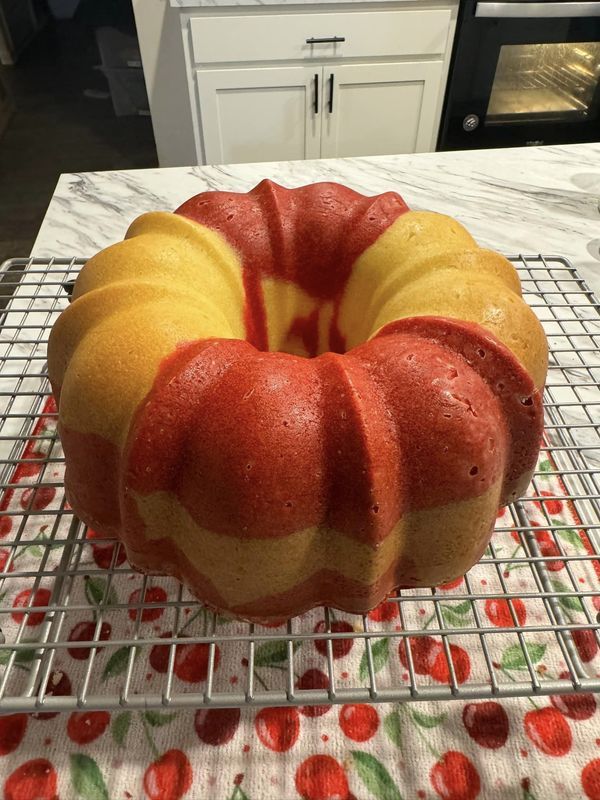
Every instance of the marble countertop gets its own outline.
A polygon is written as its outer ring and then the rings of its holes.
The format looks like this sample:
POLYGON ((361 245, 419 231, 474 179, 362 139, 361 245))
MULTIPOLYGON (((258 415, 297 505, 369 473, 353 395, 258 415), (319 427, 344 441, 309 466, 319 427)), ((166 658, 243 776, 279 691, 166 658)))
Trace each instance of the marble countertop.
POLYGON ((190 196, 208 189, 247 191, 265 177, 290 187, 321 180, 335 180, 369 195, 391 190, 401 193, 410 207, 433 210, 457 217, 481 244, 507 254, 538 253, 568 256, 591 286, 600 295, 600 143, 574 145, 402 155, 379 157, 106 172, 65 174, 59 180, 31 254, 38 256, 88 257, 109 244, 121 239, 132 219, 149 210, 172 210, 190 196))

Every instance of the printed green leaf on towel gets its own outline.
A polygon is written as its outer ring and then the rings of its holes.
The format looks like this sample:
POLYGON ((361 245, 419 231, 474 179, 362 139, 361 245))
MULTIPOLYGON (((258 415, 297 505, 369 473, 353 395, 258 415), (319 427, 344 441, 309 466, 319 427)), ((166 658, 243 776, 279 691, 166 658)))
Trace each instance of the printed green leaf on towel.
POLYGON ((81 753, 77 753, 70 756, 70 771, 72 784, 77 796, 85 800, 110 800, 108 793, 102 774, 95 761, 90 757, 81 753))
POLYGON ((396 785, 387 770, 381 762, 373 756, 363 751, 351 751, 351 755, 354 765, 361 780, 369 792, 378 800, 402 800, 402 797, 396 785))
POLYGON ((385 716, 383 724, 384 730, 389 739, 400 749, 402 749, 402 721, 398 711, 393 711, 385 716))
MULTIPOLYGON (((509 647, 503 652, 501 663, 501 667, 506 670, 518 670, 527 668, 527 662, 521 646, 517 644, 509 647)), ((537 643, 526 643, 525 647, 532 663, 534 664, 540 661, 543 657, 546 651, 546 645, 537 643)))
POLYGON ((111 733, 114 740, 119 746, 123 745, 130 727, 132 716, 132 712, 130 711, 120 712, 115 718, 114 716, 111 727, 111 733))
MULTIPOLYGON (((389 638, 383 638, 375 642, 371 649, 374 673, 378 673, 388 662, 389 658, 389 638)), ((369 667, 366 647, 361 659, 359 670, 359 676, 361 681, 365 680, 369 674, 369 667)))
POLYGON ((126 670, 129 658, 129 653, 132 648, 129 646, 123 646, 113 653, 106 664, 102 674, 102 679, 105 680, 120 675, 126 670))
POLYGON ((573 590, 567 585, 557 579, 551 580, 551 584, 555 592, 560 593, 558 600, 560 604, 564 609, 577 612, 583 612, 584 608, 580 598, 573 594, 573 590), (571 595, 564 594, 562 593, 567 593, 571 591, 571 595))
POLYGON ((90 605, 99 606, 114 605, 118 603, 118 598, 115 590, 112 585, 106 594, 106 590, 107 580, 100 578, 86 576, 85 581, 85 594, 90 605))
POLYGON ((415 710, 411 710, 411 715, 413 719, 420 727, 427 728, 434 728, 446 721, 448 715, 445 713, 438 715, 433 715, 421 712, 415 710))
MULTIPOLYGON (((266 642, 255 649, 254 665, 258 667, 267 667, 275 664, 279 664, 288 660, 288 646, 286 641, 279 640, 272 642, 266 642)), ((301 642, 293 642, 293 649, 295 653, 300 646, 301 642)))

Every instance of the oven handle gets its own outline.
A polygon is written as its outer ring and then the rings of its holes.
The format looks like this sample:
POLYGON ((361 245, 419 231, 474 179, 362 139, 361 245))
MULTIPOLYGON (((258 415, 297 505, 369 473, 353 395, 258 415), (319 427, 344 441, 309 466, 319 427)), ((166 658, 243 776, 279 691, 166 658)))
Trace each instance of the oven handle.
POLYGON ((530 3, 522 2, 486 2, 485 0, 476 4, 475 16, 486 18, 555 18, 596 17, 600 16, 600 2, 534 2, 530 3))

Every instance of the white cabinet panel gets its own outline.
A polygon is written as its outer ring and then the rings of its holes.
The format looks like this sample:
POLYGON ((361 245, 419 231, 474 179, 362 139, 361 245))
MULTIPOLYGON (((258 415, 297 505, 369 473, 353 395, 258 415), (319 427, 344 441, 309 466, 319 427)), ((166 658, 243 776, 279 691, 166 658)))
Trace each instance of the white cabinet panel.
POLYGON ((429 9, 419 10, 402 9, 391 11, 368 11, 331 13, 254 15, 192 18, 190 22, 190 34, 194 61, 199 64, 281 60, 321 60, 325 58, 375 58, 417 55, 441 55, 446 51, 451 14, 450 9, 429 9), (342 41, 307 43, 307 39, 327 39, 336 38, 342 41))
POLYGON ((196 75, 206 164, 237 163, 260 161, 279 161, 318 158, 320 154, 320 114, 315 113, 315 73, 321 83, 322 67, 281 67, 273 68, 219 70, 197 70, 196 75))
POLYGON ((321 157, 345 157, 417 152, 432 150, 435 146, 435 126, 443 63, 436 62, 412 62, 378 65, 343 65, 324 69, 325 88, 321 143, 321 157), (333 76, 333 104, 330 112, 331 76, 333 76))

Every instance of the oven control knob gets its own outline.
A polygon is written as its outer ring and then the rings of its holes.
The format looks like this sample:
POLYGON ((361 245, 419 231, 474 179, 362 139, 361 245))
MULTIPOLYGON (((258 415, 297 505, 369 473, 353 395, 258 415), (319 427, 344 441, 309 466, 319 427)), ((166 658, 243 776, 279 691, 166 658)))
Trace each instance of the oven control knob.
POLYGON ((465 131, 469 132, 474 131, 478 127, 480 122, 479 117, 475 114, 468 114, 463 120, 462 126, 465 131))

